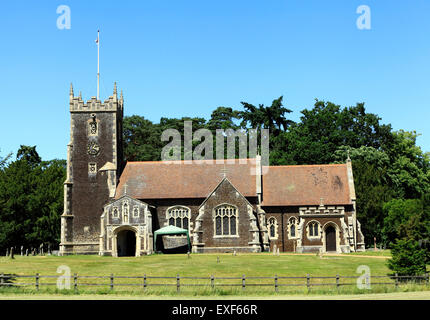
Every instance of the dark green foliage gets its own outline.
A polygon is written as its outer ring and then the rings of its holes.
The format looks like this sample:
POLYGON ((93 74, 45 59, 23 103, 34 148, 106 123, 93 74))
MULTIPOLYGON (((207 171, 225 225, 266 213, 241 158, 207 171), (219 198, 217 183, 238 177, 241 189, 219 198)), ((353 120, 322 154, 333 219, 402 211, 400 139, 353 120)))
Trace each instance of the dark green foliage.
POLYGON ((127 161, 155 161, 160 160, 161 151, 162 145, 160 137, 161 133, 159 126, 155 125, 150 121, 141 116, 134 115, 129 117, 125 117, 123 123, 123 129, 124 147, 125 157, 127 161))
POLYGON ((428 213, 423 210, 423 204, 421 199, 394 199, 384 204, 383 208, 385 217, 384 222, 383 232, 390 244, 394 243, 396 239, 413 239, 417 241, 423 238, 430 226, 430 223, 428 213))
POLYGON ((330 102, 316 101, 314 108, 310 110, 304 109, 302 113, 301 121, 293 125, 288 135, 288 147, 287 152, 291 154, 294 164, 317 164, 336 162, 335 153, 340 146, 348 146, 352 148, 359 148, 363 146, 379 149, 391 140, 391 125, 381 125, 379 122, 380 118, 376 114, 366 113, 364 104, 360 103, 353 107, 341 109, 341 107, 330 102))
POLYGON ((411 239, 400 239, 393 245, 392 250, 392 258, 388 260, 388 267, 400 276, 422 275, 426 273, 426 250, 422 247, 418 241, 411 239))
POLYGON ((0 170, 4 168, 7 164, 7 163, 12 156, 12 153, 10 153, 5 157, 0 156, 0 170))
POLYGON ((385 244, 384 240, 385 238, 383 231, 384 221, 384 214, 383 207, 384 203, 392 198, 393 194, 392 190, 385 180, 385 176, 386 168, 380 168, 375 164, 369 163, 362 160, 357 160, 352 162, 355 186, 357 201, 356 199, 357 209, 357 217, 361 224, 363 233, 365 237, 365 242, 368 247, 373 246, 375 237, 378 244, 381 243, 385 244))
POLYGON ((54 245, 58 244, 60 235, 60 218, 63 208, 63 183, 65 179, 65 171, 66 162, 62 160, 42 161, 34 147, 21 146, 17 153, 17 160, 0 170, 0 251, 13 246, 18 248, 22 245, 27 248, 31 246, 38 247, 42 243, 54 245))

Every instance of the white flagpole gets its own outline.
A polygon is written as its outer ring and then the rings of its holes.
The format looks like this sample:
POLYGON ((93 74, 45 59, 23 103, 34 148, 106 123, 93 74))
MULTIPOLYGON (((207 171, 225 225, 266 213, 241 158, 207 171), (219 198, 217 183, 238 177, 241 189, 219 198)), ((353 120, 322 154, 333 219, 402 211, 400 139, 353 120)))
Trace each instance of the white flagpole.
POLYGON ((100 36, 99 38, 100 31, 98 30, 97 42, 98 52, 98 57, 97 74, 97 98, 99 101, 100 97, 100 49, 100 36))

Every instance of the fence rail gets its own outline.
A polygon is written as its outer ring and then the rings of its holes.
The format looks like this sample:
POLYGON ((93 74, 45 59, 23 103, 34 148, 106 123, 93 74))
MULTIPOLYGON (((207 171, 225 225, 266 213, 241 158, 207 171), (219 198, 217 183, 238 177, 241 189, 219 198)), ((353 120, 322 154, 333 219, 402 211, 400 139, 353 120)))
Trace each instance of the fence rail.
POLYGON ((404 276, 400 275, 384 276, 368 276, 367 278, 362 276, 314 276, 307 275, 302 277, 296 276, 292 277, 275 275, 273 276, 260 276, 216 277, 213 275, 207 277, 175 276, 150 276, 145 274, 142 276, 114 276, 114 274, 106 276, 93 276, 73 274, 69 276, 60 275, 41 275, 37 273, 33 275, 20 275, 0 273, 0 287, 34 287, 37 291, 42 286, 57 286, 57 282, 51 280, 61 278, 63 282, 67 277, 71 287, 76 291, 81 287, 98 286, 110 288, 111 291, 116 287, 142 287, 144 291, 149 287, 175 287, 178 293, 182 287, 207 287, 213 289, 217 287, 241 287, 243 291, 248 287, 272 287, 276 293, 280 287, 305 287, 310 291, 312 287, 331 286, 338 289, 343 286, 357 285, 357 281, 353 282, 344 282, 359 279, 367 281, 371 285, 392 285, 396 287, 405 283, 411 283, 429 286, 429 274, 414 276, 404 276), (101 279, 106 281, 92 283, 88 281, 101 279), (139 281, 139 283, 133 282, 120 282, 121 280, 134 281, 139 281), (254 282, 257 280, 266 280, 266 282, 254 282), (161 280, 166 280, 171 282, 164 282, 161 280), (18 281, 22 278, 22 282, 18 281), (191 283, 189 281, 196 281, 191 283))

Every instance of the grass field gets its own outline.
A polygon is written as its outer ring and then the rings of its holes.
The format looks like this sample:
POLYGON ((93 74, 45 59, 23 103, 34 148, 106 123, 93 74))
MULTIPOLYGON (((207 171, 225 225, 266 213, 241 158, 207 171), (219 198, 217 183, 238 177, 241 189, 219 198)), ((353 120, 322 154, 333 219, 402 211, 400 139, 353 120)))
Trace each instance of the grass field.
POLYGON ((116 275, 140 275, 175 276, 179 274, 185 276, 241 276, 245 274, 251 276, 272 276, 276 274, 286 276, 305 276, 309 274, 313 276, 334 276, 338 274, 345 276, 356 276, 357 267, 361 265, 368 265, 371 269, 372 275, 385 275, 390 272, 386 265, 386 259, 376 259, 372 256, 354 255, 326 255, 321 258, 313 254, 281 254, 277 256, 267 253, 260 254, 239 254, 235 256, 228 254, 191 254, 189 260, 186 254, 170 255, 154 255, 139 257, 125 257, 119 258, 83 255, 61 256, 31 256, 27 257, 15 256, 15 259, 0 257, 0 272, 26 275, 38 273, 46 275, 56 275, 57 267, 64 264, 70 267, 72 273, 77 273, 83 275, 108 275, 112 273, 116 275), (217 257, 221 260, 218 264, 217 257))
MULTIPOLYGON (((364 265, 369 267, 372 276, 385 276, 391 272, 387 267, 386 262, 389 257, 387 252, 373 252, 369 255, 361 254, 327 255, 319 256, 312 254, 281 254, 277 256, 268 253, 254 254, 239 254, 235 256, 228 254, 192 254, 189 259, 186 255, 155 255, 140 257, 128 257, 120 258, 78 255, 61 257, 55 256, 31 256, 27 257, 17 256, 13 259, 0 256, 0 273, 23 275, 45 275, 58 276, 57 268, 63 265, 68 266, 72 273, 81 276, 143 276, 173 277, 169 279, 150 279, 147 283, 169 284, 171 285, 148 288, 144 291, 142 286, 132 287, 120 286, 120 284, 141 283, 142 279, 115 279, 115 290, 109 290, 109 279, 85 279, 85 283, 102 283, 104 286, 80 286, 78 292, 71 290, 59 290, 52 286, 43 286, 46 282, 55 283, 55 279, 40 279, 40 290, 36 292, 35 287, 31 285, 28 289, 16 288, 4 288, 0 290, 1 296, 15 296, 23 293, 41 295, 46 294, 75 296, 89 294, 96 294, 106 296, 161 297, 178 296, 185 297, 224 296, 245 297, 252 296, 281 297, 285 295, 319 295, 336 296, 344 294, 388 293, 396 290, 393 285, 374 285, 371 290, 357 289, 354 279, 341 278, 347 276, 358 276, 357 267, 364 265), (182 279, 180 293, 176 292, 176 274, 182 277, 234 277, 274 277, 272 276, 304 277, 308 274, 313 277, 335 277, 338 273, 341 277, 340 284, 352 283, 338 288, 321 284, 334 284, 335 279, 311 279, 315 286, 308 292, 305 278, 279 280, 279 284, 298 284, 301 286, 281 286, 278 293, 274 293, 273 278, 248 280, 246 290, 230 284, 240 284, 241 280, 233 279, 223 280, 224 287, 211 288, 207 280, 182 279), (184 286, 184 284, 206 284, 202 287, 184 286), (266 286, 252 286, 252 284, 266 284, 266 286)), ((417 291, 428 290, 426 285, 402 285, 397 291, 417 291)))

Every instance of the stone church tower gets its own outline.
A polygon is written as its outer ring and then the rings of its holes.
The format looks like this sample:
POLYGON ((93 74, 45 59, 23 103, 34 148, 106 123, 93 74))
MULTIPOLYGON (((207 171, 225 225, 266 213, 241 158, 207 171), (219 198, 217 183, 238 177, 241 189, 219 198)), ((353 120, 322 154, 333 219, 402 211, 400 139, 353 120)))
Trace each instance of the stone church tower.
POLYGON ((123 165, 123 147, 122 134, 123 108, 123 95, 118 100, 116 82, 111 96, 103 102, 93 97, 85 103, 80 95, 75 98, 72 85, 70 89, 70 112, 71 118, 70 141, 67 147, 67 178, 64 184, 64 211, 61 217, 61 233, 60 254, 77 253, 99 254, 100 218, 103 212, 103 208, 115 194, 116 187, 123 165))

